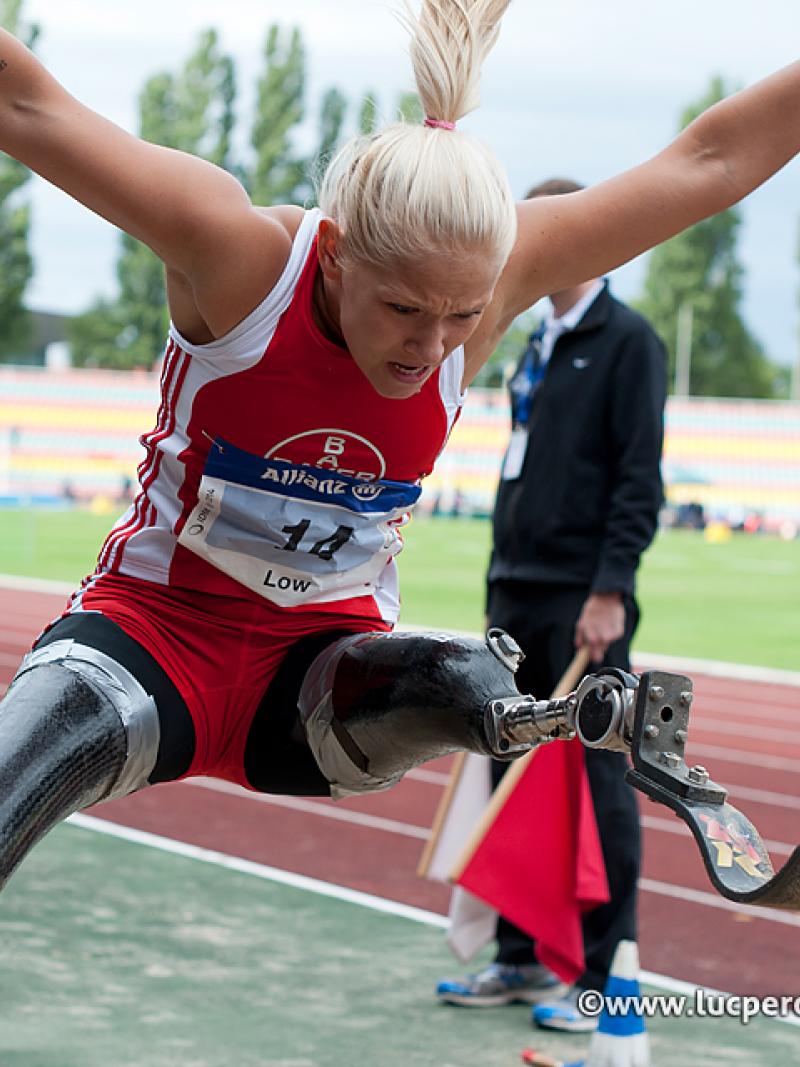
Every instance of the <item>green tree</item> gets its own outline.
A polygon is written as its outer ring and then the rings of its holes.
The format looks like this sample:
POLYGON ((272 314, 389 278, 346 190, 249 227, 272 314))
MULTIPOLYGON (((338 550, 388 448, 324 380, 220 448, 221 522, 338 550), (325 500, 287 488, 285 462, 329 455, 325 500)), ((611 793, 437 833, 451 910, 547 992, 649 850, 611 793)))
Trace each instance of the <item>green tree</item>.
POLYGON ((317 187, 329 163, 339 147, 347 108, 347 100, 337 88, 330 88, 323 96, 320 109, 319 130, 319 141, 317 149, 308 162, 306 169, 309 191, 303 202, 306 206, 314 206, 317 201, 317 187))
POLYGON ((142 364, 136 362, 136 355, 127 343, 132 337, 132 332, 127 335, 121 301, 98 297, 87 311, 69 320, 67 324, 67 337, 73 365, 100 367, 108 369, 127 369, 142 365, 149 367, 152 362, 152 356, 142 364))
POLYGON ((527 345, 529 337, 540 321, 541 316, 534 309, 529 309, 517 318, 504 335, 489 359, 476 376, 474 384, 480 387, 498 389, 504 387, 527 345))
POLYGON ((251 139, 255 154, 255 162, 246 184, 254 202, 261 205, 302 202, 307 175, 307 162, 294 151, 291 136, 294 127, 303 120, 304 112, 305 68, 305 52, 300 32, 296 27, 287 34, 277 23, 269 27, 264 50, 265 68, 257 87, 257 111, 251 139))
MULTIPOLYGON (((20 191, 30 178, 29 170, 4 153, 0 153, 0 360, 14 359, 25 346, 31 334, 31 318, 23 302, 25 292, 33 274, 33 262, 29 248, 29 235, 31 218, 30 205, 20 198, 20 191)), ((38 36, 38 27, 25 23, 22 14, 23 0, 0 0, 0 25, 24 41, 29 47, 33 47, 38 36)))
POLYGON ((402 92, 398 100, 397 110, 402 121, 412 124, 422 123, 424 117, 424 111, 421 102, 417 93, 413 91, 402 92))
POLYGON ((152 120, 155 124, 152 137, 144 125, 146 118, 144 108, 142 135, 147 139, 165 138, 160 143, 200 156, 225 169, 231 170, 231 142, 235 121, 236 80, 233 58, 220 52, 218 36, 214 30, 209 29, 202 34, 196 51, 188 60, 182 73, 172 84, 171 99, 167 97, 167 115, 171 111, 171 121, 166 126, 159 121, 163 112, 158 108, 152 109, 152 120))
POLYGON ((360 134, 368 136, 374 133, 377 127, 378 121, 378 106, 376 94, 372 91, 368 91, 363 98, 359 111, 358 120, 358 129, 360 134))
POLYGON ((320 114, 319 145, 314 158, 315 166, 324 168, 328 163, 339 147, 347 105, 346 97, 335 87, 330 89, 323 95, 320 114))
MULTIPOLYGON (((644 295, 638 306, 665 341, 669 353, 670 381, 674 381, 679 346, 684 357, 690 355, 689 392, 694 395, 713 396, 770 397, 775 395, 777 369, 766 358, 758 342, 749 331, 741 316, 744 271, 737 258, 736 248, 741 222, 739 209, 731 209, 700 223, 655 249, 650 256, 644 287, 644 295)), ((687 108, 681 119, 682 128, 728 93, 723 80, 715 76, 706 96, 687 108)))
MULTIPOLYGON (((196 155, 231 170, 231 141, 235 120, 236 79, 232 58, 220 52, 217 34, 210 29, 202 34, 198 46, 178 75, 163 71, 148 80, 140 96, 140 135, 146 140, 196 155)), ((124 368, 152 366, 162 351, 168 324, 168 316, 163 265, 147 247, 123 233, 117 271, 120 292, 117 301, 101 299, 70 324, 69 337, 74 364, 124 368)))

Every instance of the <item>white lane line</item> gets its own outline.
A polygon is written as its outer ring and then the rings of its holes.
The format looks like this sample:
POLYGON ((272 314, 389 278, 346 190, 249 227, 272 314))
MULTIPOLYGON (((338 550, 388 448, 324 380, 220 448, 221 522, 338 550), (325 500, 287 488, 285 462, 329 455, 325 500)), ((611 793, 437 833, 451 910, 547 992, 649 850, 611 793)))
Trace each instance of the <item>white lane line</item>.
POLYGON ((645 669, 661 669, 669 672, 690 675, 694 673, 733 680, 756 681, 793 687, 800 686, 800 671, 771 668, 701 659, 664 655, 635 650, 633 654, 635 669, 640 672, 645 669))
POLYGON ((784 730, 756 725, 733 722, 729 719, 699 716, 690 720, 690 729, 693 734, 697 732, 714 732, 719 736, 728 735, 749 738, 754 740, 773 741, 781 744, 800 745, 800 726, 793 730, 784 730))
MULTIPOLYGON (((212 779, 198 779, 184 780, 183 786, 196 786, 258 803, 287 808, 316 816, 335 820, 370 829, 376 829, 419 840, 427 840, 430 834, 429 828, 388 819, 337 807, 317 801, 301 798, 275 796, 251 792, 231 783, 212 779)), ((655 831, 684 834, 691 837, 688 827, 675 816, 675 821, 646 815, 641 818, 642 825, 655 831)), ((768 850, 777 855, 791 855, 795 848, 790 844, 770 840, 763 842, 768 850)))
MULTIPOLYGON (((690 740, 688 744, 693 756, 709 755, 722 761, 774 770, 787 771, 794 774, 800 774, 800 760, 766 755, 752 754, 744 750, 726 749, 721 747, 695 744, 690 740)), ((409 778, 430 784, 445 787, 451 776, 447 773, 416 768, 406 773, 405 778, 409 778)))
POLYGON ((79 583, 67 583, 60 581, 54 581, 14 575, 0 574, 0 587, 14 590, 68 596, 74 591, 79 583))
MULTIPOLYGON (((772 791, 762 790, 744 786, 730 784, 724 783, 731 797, 800 811, 800 797, 772 791)), ((417 768, 406 773, 405 777, 444 787, 449 781, 449 775, 441 772, 427 771, 417 768)), ((739 761, 748 764, 752 763, 750 757, 739 761)), ((693 752, 698 753, 701 746, 692 746, 693 752)))
POLYGON ((744 749, 730 749, 722 746, 710 745, 702 743, 696 744, 689 740, 688 747, 693 757, 698 756, 709 757, 725 762, 730 762, 765 769, 788 772, 794 774, 800 774, 800 760, 767 754, 751 753, 744 749))
POLYGON ((445 916, 362 892, 226 854, 85 815, 72 815, 65 822, 76 827, 202 862, 332 898, 357 904, 371 909, 447 929, 448 920, 445 916))
POLYGON ((747 915, 753 918, 800 928, 800 913, 782 911, 778 909, 740 904, 707 891, 699 890, 647 878, 639 878, 639 890, 675 899, 699 904, 717 909, 729 911, 747 915))
POLYGON ((737 799, 742 799, 769 806, 774 806, 788 808, 794 810, 800 810, 800 798, 788 795, 760 789, 738 786, 730 786, 729 791, 730 795, 737 799))
POLYGON ((739 700, 726 694, 721 694, 712 698, 700 696, 695 699, 692 712, 692 720, 706 718, 739 721, 750 723, 760 723, 765 721, 777 725, 785 724, 796 725, 800 717, 800 692, 796 701, 790 704, 779 703, 773 700, 763 704, 757 700, 739 700))
POLYGON ((746 711, 726 706, 725 701, 721 699, 713 709, 706 705, 693 711, 690 723, 707 723, 723 730, 728 722, 736 722, 748 725, 764 724, 771 728, 795 729, 795 737, 800 739, 800 702, 797 708, 751 707, 746 711))
POLYGON ((445 772, 438 772, 417 767, 407 772, 404 777, 435 785, 444 786, 450 781, 450 775, 445 772))
MULTIPOLYGON (((800 671, 772 668, 688 657, 659 654, 634 649, 632 656, 635 671, 640 672, 644 670, 659 669, 673 673, 690 675, 694 673, 716 678, 763 682, 800 688, 800 671)), ((435 628, 404 622, 397 628, 414 632, 431 631, 435 628)), ((464 637, 481 638, 483 634, 472 631, 463 631, 447 628, 447 631, 464 637)))
MULTIPOLYGON (((334 899, 444 930, 449 927, 449 919, 443 915, 316 879, 256 863, 221 853, 84 815, 73 815, 66 821, 73 826, 172 854, 202 862, 334 899)), ((640 975, 642 982, 679 993, 692 993, 699 988, 716 995, 721 992, 644 970, 640 975)), ((688 900, 692 891, 685 892, 680 887, 666 887, 675 890, 674 895, 688 900)), ((664 883, 653 882, 650 891, 661 892, 664 883)), ((787 1017, 778 1020, 794 1025, 800 1024, 800 1020, 787 1017)), ((766 909, 758 909, 758 918, 765 918, 766 909)))
POLYGON ((246 790, 232 783, 215 779, 196 778, 185 781, 184 785, 206 789, 212 791, 231 795, 257 803, 286 808, 292 810, 381 831, 424 840, 428 838, 430 833, 429 829, 382 817, 372 815, 304 798, 257 793, 246 790))
POLYGON ((25 648, 29 647, 36 635, 32 630, 16 630, 6 626, 3 626, 0 632, 0 636, 5 643, 10 644, 13 642, 18 643, 25 648))
MULTIPOLYGON (((696 673, 728 679, 760 681, 800 688, 800 672, 781 669, 659 654, 634 650, 635 669, 661 669, 677 673, 696 673)), ((0 588, 46 593, 68 596, 72 594, 79 583, 72 583, 39 579, 23 576, 0 574, 0 588)), ((420 632, 434 630, 440 633, 442 628, 427 627, 404 622, 397 629, 420 632)), ((478 633, 447 628, 447 632, 473 637, 482 637, 478 633)))
POLYGON ((800 704, 800 694, 792 686, 784 693, 775 691, 775 687, 769 686, 765 691, 759 688, 755 697, 751 692, 743 693, 739 687, 733 689, 729 686, 716 686, 713 679, 705 676, 699 679, 694 695, 697 703, 704 706, 708 704, 730 706, 737 712, 747 709, 757 708, 760 715, 761 694, 764 693, 767 710, 796 713, 800 704))

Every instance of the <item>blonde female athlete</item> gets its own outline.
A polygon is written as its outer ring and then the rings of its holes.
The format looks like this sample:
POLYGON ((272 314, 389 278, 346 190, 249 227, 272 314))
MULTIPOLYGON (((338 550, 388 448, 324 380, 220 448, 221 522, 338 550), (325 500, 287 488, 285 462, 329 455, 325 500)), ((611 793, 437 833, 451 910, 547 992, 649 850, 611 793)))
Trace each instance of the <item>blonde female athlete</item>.
POLYGON ((187 775, 216 775, 259 791, 343 794, 386 787, 423 760, 460 748, 496 755, 508 752, 489 709, 516 699, 513 643, 501 637, 489 644, 434 635, 392 635, 399 607, 394 559, 402 544, 400 531, 457 417, 464 392, 515 317, 544 295, 597 277, 696 222, 737 202, 800 150, 800 63, 711 108, 656 158, 593 189, 514 205, 503 170, 484 147, 455 126, 477 103, 481 62, 494 44, 508 0, 425 0, 410 21, 414 74, 427 117, 423 125, 396 125, 344 147, 323 179, 319 210, 253 206, 235 178, 197 159, 138 140, 76 102, 8 33, 0 33, 0 148, 156 252, 165 264, 171 315, 157 424, 145 437, 138 498, 106 539, 96 569, 27 656, 0 708, 0 882, 57 820, 98 800, 187 775))

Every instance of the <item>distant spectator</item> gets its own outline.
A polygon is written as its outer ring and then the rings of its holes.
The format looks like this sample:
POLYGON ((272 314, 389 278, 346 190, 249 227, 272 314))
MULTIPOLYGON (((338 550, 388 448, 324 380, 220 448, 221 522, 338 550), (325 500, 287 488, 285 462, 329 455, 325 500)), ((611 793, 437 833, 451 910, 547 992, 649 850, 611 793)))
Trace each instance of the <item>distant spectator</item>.
MULTIPOLYGON (((640 618, 634 584, 640 559, 655 533, 663 496, 660 472, 667 365, 663 344, 647 321, 610 295, 607 278, 595 278, 552 294, 544 322, 532 334, 510 381, 513 432, 503 465, 495 506, 487 604, 488 623, 512 633, 526 655, 517 675, 524 690, 543 697, 552 691, 578 647, 586 647, 594 664, 630 670, 630 644, 640 618)), ((610 901, 584 916, 585 972, 570 990, 540 962, 533 939, 502 914, 497 921, 495 961, 480 973, 440 983, 437 993, 444 1002, 485 1008, 520 1001, 534 1004, 533 1021, 542 1028, 574 1031, 594 1029, 597 1020, 580 1013, 580 989, 603 991, 618 942, 636 938, 636 892, 640 850, 638 811, 632 790, 626 781, 627 761, 622 753, 589 749, 584 759, 608 876, 610 901)), ((574 193, 582 187, 571 181, 554 178, 528 193, 531 198, 574 193)), ((496 761, 492 768, 495 786, 509 764, 496 761)), ((547 865, 547 856, 536 856, 530 863, 547 865)))
POLYGON ((762 514, 758 512, 751 512, 745 517, 742 528, 745 533, 754 534, 763 532, 764 526, 764 519, 762 514))
POLYGON ((678 508, 677 515, 676 526, 680 528, 699 530, 705 529, 706 523, 706 518, 704 509, 702 504, 695 502, 681 504, 678 508))
POLYGON ((134 496, 133 487, 133 482, 130 476, 125 476, 122 480, 118 498, 118 502, 122 504, 127 504, 131 502, 134 496))

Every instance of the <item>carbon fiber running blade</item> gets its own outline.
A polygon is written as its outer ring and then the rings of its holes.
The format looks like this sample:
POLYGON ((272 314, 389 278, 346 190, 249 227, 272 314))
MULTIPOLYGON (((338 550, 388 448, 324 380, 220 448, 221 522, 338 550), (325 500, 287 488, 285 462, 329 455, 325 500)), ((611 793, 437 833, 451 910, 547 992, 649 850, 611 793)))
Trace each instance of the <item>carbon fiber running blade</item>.
POLYGON ((650 672, 642 675, 637 692, 631 751, 633 769, 628 772, 627 779, 633 787, 672 809, 689 827, 699 847, 711 882, 722 896, 739 903, 795 910, 800 910, 800 845, 776 874, 759 833, 747 817, 727 802, 726 790, 710 779, 704 768, 687 766, 683 754, 687 739, 693 686, 689 678, 664 672, 650 672))
POLYGON ((709 878, 719 893, 728 899, 741 903, 795 910, 800 910, 800 847, 796 848, 789 860, 776 875, 760 835, 748 818, 727 802, 720 804, 697 803, 678 797, 635 771, 629 771, 626 778, 635 788, 672 809, 689 827, 700 849, 709 878))

